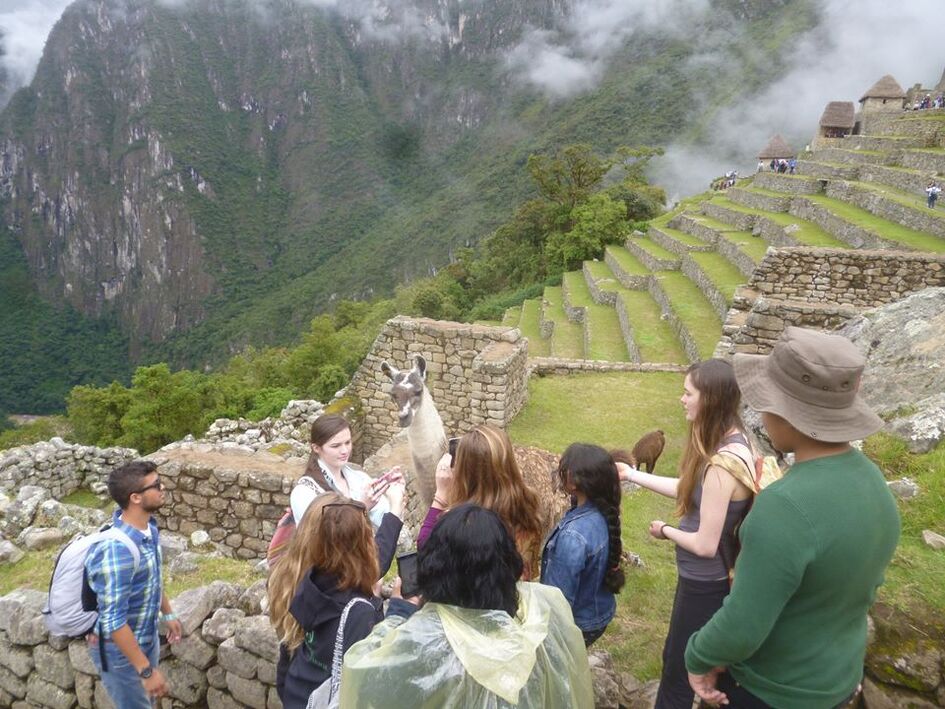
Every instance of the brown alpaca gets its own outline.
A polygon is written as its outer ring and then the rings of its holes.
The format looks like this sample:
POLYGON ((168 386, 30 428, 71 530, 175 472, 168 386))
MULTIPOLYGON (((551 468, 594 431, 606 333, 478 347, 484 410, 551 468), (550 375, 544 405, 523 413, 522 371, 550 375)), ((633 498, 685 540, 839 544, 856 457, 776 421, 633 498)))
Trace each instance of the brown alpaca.
POLYGON ((663 430, 656 430, 645 434, 635 445, 632 450, 632 456, 636 463, 635 467, 642 470, 645 464, 647 473, 653 473, 655 469, 655 465, 661 454, 665 445, 665 436, 663 430))

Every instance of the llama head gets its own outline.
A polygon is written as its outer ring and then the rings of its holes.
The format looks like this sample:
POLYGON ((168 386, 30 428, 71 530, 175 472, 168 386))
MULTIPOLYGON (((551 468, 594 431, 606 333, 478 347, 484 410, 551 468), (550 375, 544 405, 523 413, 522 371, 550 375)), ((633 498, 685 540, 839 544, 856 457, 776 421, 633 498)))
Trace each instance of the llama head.
POLYGON ((392 382, 391 396, 398 410, 398 416, 400 427, 406 427, 410 425, 415 413, 422 403, 426 370, 426 360, 420 355, 413 355, 414 365, 409 371, 401 371, 391 365, 385 360, 381 365, 381 370, 392 382))

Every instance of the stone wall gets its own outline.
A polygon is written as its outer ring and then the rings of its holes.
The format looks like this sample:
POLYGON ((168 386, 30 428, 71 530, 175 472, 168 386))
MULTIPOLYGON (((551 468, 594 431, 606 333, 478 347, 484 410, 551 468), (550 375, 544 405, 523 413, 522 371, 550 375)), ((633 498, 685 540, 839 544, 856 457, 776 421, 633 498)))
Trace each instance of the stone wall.
POLYGON ((825 248, 791 247, 770 249, 747 285, 737 291, 723 326, 722 338, 716 350, 717 357, 737 352, 766 353, 787 325, 795 325, 820 329, 833 329, 863 310, 894 301, 927 288, 945 285, 945 255, 898 251, 860 250, 851 251, 825 248))
POLYGON ((427 385, 448 432, 461 433, 485 422, 504 428, 523 406, 527 396, 527 342, 516 328, 481 326, 399 316, 387 322, 348 387, 346 396, 360 404, 363 424, 363 443, 366 454, 377 450, 399 431, 395 407, 390 398, 390 382, 379 369, 384 360, 401 369, 411 366, 410 356, 421 353, 427 361, 427 385))
MULTIPOLYGON (((265 580, 246 588, 218 581, 208 586, 184 592, 171 602, 183 625, 184 638, 180 643, 162 648, 160 666, 169 683, 170 695, 159 702, 160 709, 231 709, 237 707, 251 707, 255 709, 282 709, 275 688, 278 639, 263 609, 265 605, 265 580)), ((41 614, 47 593, 33 590, 18 590, 0 598, 0 707, 58 709, 83 708, 114 709, 88 653, 86 642, 48 635, 41 614)))
POLYGON ((136 450, 125 448, 102 448, 66 443, 61 438, 55 437, 47 441, 0 451, 0 492, 15 494, 22 486, 32 485, 47 489, 55 499, 60 499, 82 488, 102 490, 104 482, 112 469, 139 456, 136 450))
POLYGON ((945 238, 945 219, 937 213, 927 209, 919 199, 922 195, 916 195, 916 202, 912 204, 905 204, 880 192, 859 187, 846 182, 832 181, 827 184, 826 196, 855 205, 875 215, 914 230, 924 232, 945 238))

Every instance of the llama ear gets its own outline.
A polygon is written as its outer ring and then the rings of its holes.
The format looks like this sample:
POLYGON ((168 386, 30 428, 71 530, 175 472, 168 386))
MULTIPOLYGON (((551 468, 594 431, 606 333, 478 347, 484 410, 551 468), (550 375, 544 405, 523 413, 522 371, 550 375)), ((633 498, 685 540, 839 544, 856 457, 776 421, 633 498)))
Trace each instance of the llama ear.
POLYGON ((381 370, 385 375, 391 379, 398 373, 396 368, 392 367, 386 360, 381 363, 381 370))
POLYGON ((414 357, 414 367, 420 375, 421 379, 425 379, 426 373, 426 368, 427 364, 425 359, 422 355, 416 354, 414 357))

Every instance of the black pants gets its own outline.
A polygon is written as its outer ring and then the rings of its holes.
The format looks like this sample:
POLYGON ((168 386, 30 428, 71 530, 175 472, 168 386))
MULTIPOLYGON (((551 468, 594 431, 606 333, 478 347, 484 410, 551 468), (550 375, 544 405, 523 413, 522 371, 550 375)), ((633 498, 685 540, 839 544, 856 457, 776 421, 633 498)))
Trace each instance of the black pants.
MULTIPOLYGON (((729 702, 726 709, 772 709, 768 704, 737 683, 729 673, 725 672, 718 677, 717 687, 726 694, 729 702)), ((851 694, 833 709, 845 709, 857 697, 858 691, 854 690, 851 694)))
POLYGON ((684 659, 685 648, 691 635, 702 627, 722 605, 723 600, 730 590, 728 580, 712 581, 696 581, 679 577, 677 584, 669 630, 663 650, 663 667, 659 689, 654 709, 691 709, 694 699, 694 692, 689 684, 684 659))

